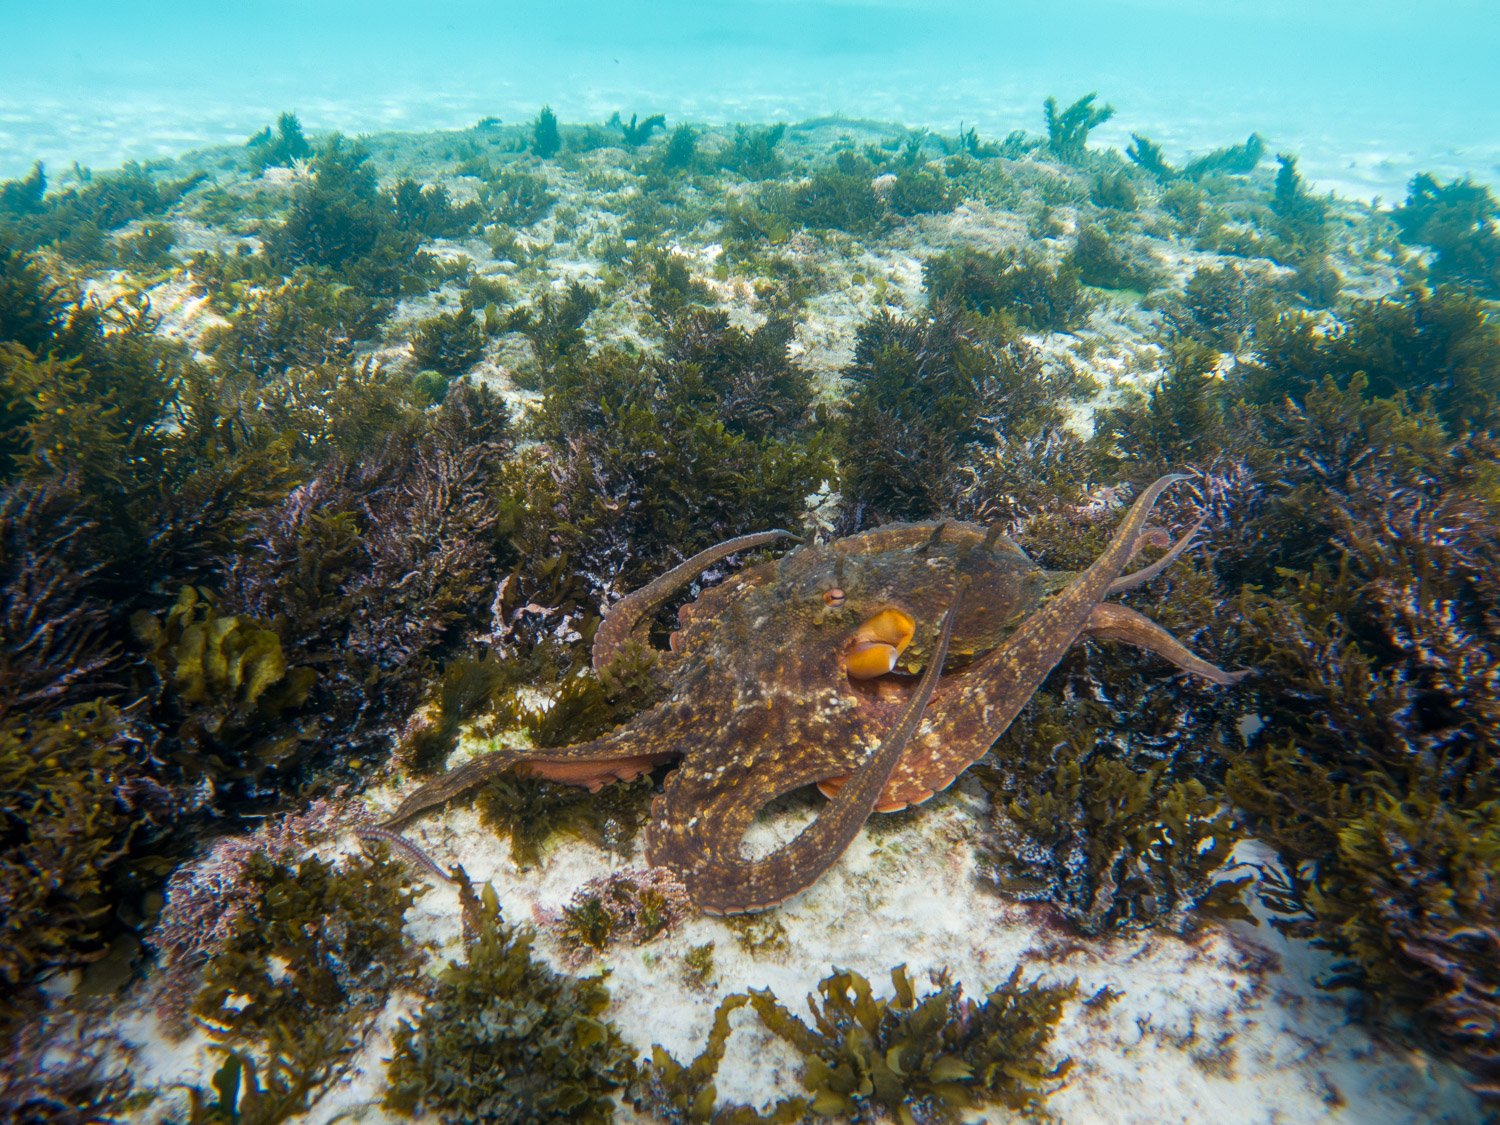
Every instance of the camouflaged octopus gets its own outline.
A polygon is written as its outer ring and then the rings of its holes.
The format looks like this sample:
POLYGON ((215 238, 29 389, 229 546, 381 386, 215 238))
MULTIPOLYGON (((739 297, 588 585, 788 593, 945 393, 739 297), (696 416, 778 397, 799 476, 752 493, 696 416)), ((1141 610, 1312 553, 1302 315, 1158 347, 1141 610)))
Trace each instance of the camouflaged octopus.
MULTIPOLYGON (((1062 574, 1041 570, 1013 541, 992 529, 950 521, 888 526, 816 546, 746 569, 682 608, 669 652, 660 654, 667 690, 661 703, 599 739, 558 749, 500 749, 472 760, 413 792, 383 825, 388 829, 507 770, 596 789, 678 759, 655 800, 645 835, 646 860, 677 873, 697 907, 714 914, 766 910, 809 886, 836 862, 871 813, 895 811, 928 800, 987 752, 1072 644, 1083 634, 1134 644, 1218 685, 1232 684, 1242 676, 1208 664, 1143 615, 1103 599, 1151 580, 1190 545, 1196 526, 1142 571, 1120 576, 1143 545, 1165 539, 1145 522, 1154 503, 1177 475, 1153 483, 1132 505, 1104 553, 1081 574, 1062 574), (815 783, 830 800, 791 842, 762 857, 746 857, 742 839, 760 809, 783 794, 815 783)), ((629 645, 644 643, 651 616, 672 594, 726 556, 794 536, 773 531, 737 538, 700 553, 618 603, 599 627, 592 652, 595 668, 604 668, 629 645)))

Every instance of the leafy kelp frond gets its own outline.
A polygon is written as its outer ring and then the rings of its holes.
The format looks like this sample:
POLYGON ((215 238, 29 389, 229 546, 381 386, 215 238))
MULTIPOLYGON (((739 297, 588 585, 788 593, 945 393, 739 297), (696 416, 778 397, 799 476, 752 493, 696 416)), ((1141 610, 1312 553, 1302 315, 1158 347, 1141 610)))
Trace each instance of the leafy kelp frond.
POLYGON ((284 722, 285 715, 304 704, 318 676, 314 669, 288 666, 279 635, 250 618, 219 612, 216 599, 207 591, 185 586, 176 603, 161 620, 141 610, 131 622, 148 658, 168 687, 183 716, 177 735, 202 764, 230 774, 259 773, 293 753, 305 736, 296 724, 284 722))
POLYGON ((447 1121, 472 1122, 496 1120, 608 1122, 612 1117, 611 1094, 628 1084, 634 1073, 630 1050, 603 1015, 609 999, 602 977, 576 978, 555 972, 531 955, 532 932, 505 923, 493 888, 487 885, 477 897, 464 879, 461 884, 466 920, 466 959, 451 964, 431 987, 420 1013, 396 1029, 385 1106, 402 1113, 437 1112, 447 1121))

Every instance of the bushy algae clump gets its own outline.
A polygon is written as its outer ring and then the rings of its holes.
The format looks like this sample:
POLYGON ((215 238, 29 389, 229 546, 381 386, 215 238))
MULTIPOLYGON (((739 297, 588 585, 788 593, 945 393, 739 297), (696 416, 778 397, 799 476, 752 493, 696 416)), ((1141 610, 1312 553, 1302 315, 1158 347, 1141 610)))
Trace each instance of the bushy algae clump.
POLYGON ((685 1066, 658 1045, 631 1089, 633 1104, 673 1122, 795 1122, 812 1116, 866 1121, 879 1113, 904 1123, 958 1121, 965 1111, 993 1104, 1035 1115, 1070 1069, 1070 1059, 1050 1060, 1048 1049, 1055 1027, 1075 989, 1072 985, 1021 984, 1019 968, 980 1002, 964 997, 962 988, 940 972, 933 977, 934 991, 918 995, 904 965, 891 971, 892 996, 877 999, 869 981, 856 972, 838 971, 818 983, 819 998, 808 996, 811 1025, 788 1010, 769 990, 727 995, 716 1008, 714 1024, 703 1052, 685 1066), (806 1094, 784 1098, 762 1113, 744 1105, 718 1105, 714 1080, 730 1035, 730 1013, 748 1005, 765 1028, 792 1047, 802 1058, 800 1081, 806 1094))
POLYGON ((446 1121, 563 1121, 606 1122, 613 1118, 611 1095, 635 1075, 630 1051, 604 1013, 609 997, 601 977, 575 978, 554 971, 531 955, 532 932, 505 923, 493 888, 487 885, 476 895, 466 880, 460 882, 466 929, 464 962, 453 962, 430 987, 425 1004, 411 1021, 403 1021, 395 1034, 385 1106, 404 1114, 435 1112, 446 1121))

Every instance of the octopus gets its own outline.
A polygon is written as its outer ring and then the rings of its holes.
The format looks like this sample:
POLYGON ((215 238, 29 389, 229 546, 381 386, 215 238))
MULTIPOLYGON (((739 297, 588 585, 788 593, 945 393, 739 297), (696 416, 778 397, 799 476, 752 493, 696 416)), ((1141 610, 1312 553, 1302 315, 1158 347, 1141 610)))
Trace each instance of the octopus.
MULTIPOLYGON (((1164 476, 1139 494, 1098 559, 1079 574, 1045 571, 999 529, 952 521, 889 525, 819 545, 803 545, 772 561, 749 567, 683 606, 667 650, 658 653, 665 690, 658 704, 600 738, 557 749, 504 748, 478 756, 415 790, 381 826, 382 833, 506 771, 590 788, 631 779, 675 760, 654 801, 644 835, 646 861, 679 877, 696 907, 717 915, 770 909, 807 888, 834 865, 871 815, 917 806, 945 788, 989 751, 1070 647, 1084 636, 1136 645, 1211 683, 1230 686, 1247 673, 1226 672, 1197 656, 1155 622, 1107 598, 1150 582, 1191 545, 1202 521, 1174 543, 1147 521, 1153 505, 1179 476, 1164 476), (765 855, 746 854, 745 833, 770 801, 812 785, 829 798, 799 835, 765 855), (1131 562, 1148 543, 1167 549, 1155 562, 1127 575, 1131 562)), ((688 583, 731 555, 797 537, 780 530, 742 536, 703 551, 616 603, 594 635, 593 664, 603 670, 630 648, 647 645, 653 615, 688 583)))

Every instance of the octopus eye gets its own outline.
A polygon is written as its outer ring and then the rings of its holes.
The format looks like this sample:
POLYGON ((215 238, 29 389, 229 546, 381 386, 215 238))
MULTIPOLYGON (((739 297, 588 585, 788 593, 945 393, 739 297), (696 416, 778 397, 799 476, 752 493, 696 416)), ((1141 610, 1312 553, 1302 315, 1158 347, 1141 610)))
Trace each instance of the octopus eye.
POLYGON ((826 590, 821 597, 827 606, 837 608, 841 606, 845 603, 846 597, 844 590, 837 587, 826 590))

